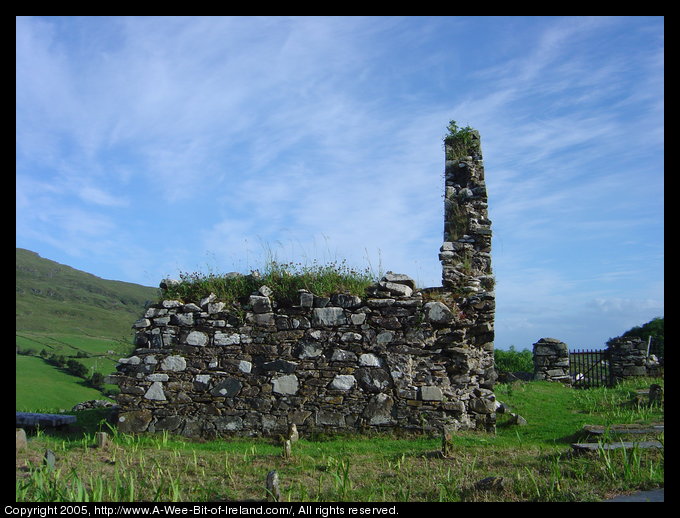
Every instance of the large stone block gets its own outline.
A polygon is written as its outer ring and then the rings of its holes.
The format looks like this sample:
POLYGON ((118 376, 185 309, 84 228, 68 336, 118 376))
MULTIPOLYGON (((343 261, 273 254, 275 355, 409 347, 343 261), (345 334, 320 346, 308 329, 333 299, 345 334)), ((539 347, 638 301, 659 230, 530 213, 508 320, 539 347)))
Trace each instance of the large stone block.
POLYGON ((146 431, 153 417, 151 410, 137 410, 135 411, 129 411, 120 413, 118 416, 117 428, 120 433, 137 433, 146 431))
POLYGON ((297 393, 299 389, 299 382, 297 376, 292 374, 277 377, 272 379, 272 387, 273 392, 284 395, 293 395, 297 393))
POLYGON ((325 308, 313 308, 312 323, 316 326, 329 326, 327 327, 346 325, 347 321, 343 308, 335 307, 329 307, 325 308))

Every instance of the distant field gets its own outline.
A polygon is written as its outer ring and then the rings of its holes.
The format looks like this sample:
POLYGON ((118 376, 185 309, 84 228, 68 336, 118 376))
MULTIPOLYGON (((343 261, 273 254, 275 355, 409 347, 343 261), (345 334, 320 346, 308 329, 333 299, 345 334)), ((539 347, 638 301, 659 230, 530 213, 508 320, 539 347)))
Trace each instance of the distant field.
POLYGON ((28 356, 16 355, 16 411, 49 411, 63 409, 70 410, 71 407, 80 402, 93 399, 104 399, 103 395, 97 390, 85 386, 80 379, 63 372, 51 366, 39 358, 28 356))
MULTIPOLYGON (((32 355, 16 355, 16 411, 32 411, 49 408, 70 408, 77 403, 92 399, 107 399, 100 391, 84 385, 82 379, 71 375, 35 356, 43 350, 50 354, 62 355, 67 359, 74 359, 86 366, 90 375, 96 371, 105 376, 114 372, 118 360, 129 355, 132 348, 131 344, 107 338, 58 334, 50 335, 25 331, 16 331, 16 344, 19 349, 33 351, 32 355)), ((105 389, 117 389, 112 385, 105 385, 105 389)))

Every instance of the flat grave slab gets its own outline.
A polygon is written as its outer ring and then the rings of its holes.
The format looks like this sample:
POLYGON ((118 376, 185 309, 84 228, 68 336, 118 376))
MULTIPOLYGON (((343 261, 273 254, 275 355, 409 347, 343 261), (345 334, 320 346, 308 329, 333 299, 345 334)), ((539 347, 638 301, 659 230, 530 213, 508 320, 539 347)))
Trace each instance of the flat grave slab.
POLYGON ((56 427, 76 423, 77 417, 72 415, 56 414, 32 413, 29 412, 16 412, 16 427, 34 427, 38 426, 43 427, 56 427))
POLYGON ((656 424, 643 426, 639 425, 613 425, 608 427, 597 425, 584 425, 583 430, 591 434, 600 435, 604 434, 608 432, 611 434, 659 434, 664 432, 664 423, 660 424, 656 424))
POLYGON ((605 444, 593 443, 574 443, 570 446, 577 451, 598 451, 600 448, 604 450, 611 450, 623 448, 627 449, 640 448, 663 448, 663 443, 657 441, 622 442, 605 444))

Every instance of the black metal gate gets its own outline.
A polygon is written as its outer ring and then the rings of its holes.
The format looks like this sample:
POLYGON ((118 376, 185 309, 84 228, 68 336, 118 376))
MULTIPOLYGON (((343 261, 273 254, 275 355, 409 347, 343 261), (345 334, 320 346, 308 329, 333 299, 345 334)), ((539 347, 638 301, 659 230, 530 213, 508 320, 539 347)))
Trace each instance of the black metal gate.
POLYGON ((569 358, 570 362, 569 367, 573 387, 577 388, 608 387, 613 386, 614 382, 611 369, 610 352, 607 348, 602 350, 577 350, 569 352, 569 358))

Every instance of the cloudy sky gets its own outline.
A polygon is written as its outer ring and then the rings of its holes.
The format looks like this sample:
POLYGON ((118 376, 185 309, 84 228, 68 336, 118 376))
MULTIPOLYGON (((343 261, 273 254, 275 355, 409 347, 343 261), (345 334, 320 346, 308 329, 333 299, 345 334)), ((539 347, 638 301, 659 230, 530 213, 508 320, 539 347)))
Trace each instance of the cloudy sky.
POLYGON ((346 260, 351 266, 409 274, 423 287, 441 285, 441 267, 437 257, 443 230, 443 139, 449 119, 481 131, 493 232, 493 261, 497 283, 496 346, 526 348, 541 337, 558 337, 573 347, 602 347, 606 340, 663 313, 664 18, 660 17, 132 17, 19 17, 16 24, 16 246, 104 278, 157 286, 161 278, 185 272, 223 273, 261 268, 267 257, 304 263, 346 260))

